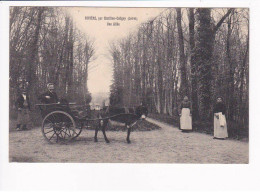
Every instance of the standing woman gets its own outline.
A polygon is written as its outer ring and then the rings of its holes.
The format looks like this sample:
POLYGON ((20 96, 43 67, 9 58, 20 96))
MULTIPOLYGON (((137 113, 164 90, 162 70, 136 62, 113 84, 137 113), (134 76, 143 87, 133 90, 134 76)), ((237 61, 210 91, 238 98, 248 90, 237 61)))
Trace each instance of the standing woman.
POLYGON ((185 96, 179 107, 180 123, 180 129, 183 131, 192 131, 192 104, 189 100, 187 96, 185 96))
POLYGON ((18 111, 17 124, 17 129, 15 130, 26 130, 29 122, 29 118, 30 102, 27 93, 25 89, 23 89, 22 94, 19 95, 17 99, 15 104, 18 111))
POLYGON ((217 100, 217 101, 214 107, 214 139, 224 139, 228 137, 227 126, 225 114, 226 112, 226 107, 223 101, 222 97, 218 97, 217 100))

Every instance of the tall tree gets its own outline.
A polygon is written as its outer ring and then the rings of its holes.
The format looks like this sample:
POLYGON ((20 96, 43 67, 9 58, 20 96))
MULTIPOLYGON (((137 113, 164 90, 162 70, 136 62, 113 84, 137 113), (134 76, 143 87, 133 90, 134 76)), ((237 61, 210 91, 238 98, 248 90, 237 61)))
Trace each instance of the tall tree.
POLYGON ((210 119, 211 105, 211 100, 212 70, 211 61, 213 53, 215 37, 217 31, 220 27, 226 18, 229 16, 233 9, 229 9, 226 14, 222 17, 216 25, 213 24, 211 18, 211 8, 200 8, 196 11, 198 11, 198 18, 199 22, 198 33, 198 42, 196 48, 195 54, 198 65, 198 97, 199 113, 200 119, 205 120, 210 119))
POLYGON ((194 8, 189 8, 189 36, 190 50, 190 54, 191 72, 191 95, 193 111, 192 116, 193 114, 193 120, 197 120, 198 116, 198 106, 197 87, 197 65, 195 55, 195 21, 194 12, 194 8))
POLYGON ((182 98, 185 96, 183 95, 188 95, 188 90, 187 73, 186 64, 184 48, 184 43, 182 23, 182 17, 181 8, 176 8, 177 14, 177 18, 178 36, 179 49, 180 57, 179 55, 180 63, 181 80, 180 87, 180 97, 182 98))
POLYGON ((34 97, 33 92, 35 86, 36 80, 36 68, 37 66, 35 62, 36 62, 36 58, 38 53, 38 43, 41 26, 42 18, 45 8, 41 7, 40 8, 36 8, 38 13, 37 14, 36 26, 35 31, 33 35, 33 40, 31 46, 30 44, 31 50, 28 61, 27 70, 27 74, 28 90, 32 98, 34 97))

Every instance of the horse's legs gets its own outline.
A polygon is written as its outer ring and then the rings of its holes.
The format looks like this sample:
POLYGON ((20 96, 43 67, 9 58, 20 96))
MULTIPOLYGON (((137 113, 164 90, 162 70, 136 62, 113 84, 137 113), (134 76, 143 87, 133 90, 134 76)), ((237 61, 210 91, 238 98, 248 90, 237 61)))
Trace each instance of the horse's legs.
POLYGON ((105 127, 102 127, 102 131, 104 136, 104 138, 106 142, 106 143, 110 143, 110 142, 107 137, 105 131, 105 127))
POLYGON ((94 141, 97 142, 98 142, 97 135, 100 128, 101 127, 102 127, 103 122, 102 124, 103 120, 100 120, 98 124, 96 122, 95 128, 95 132, 94 141))
POLYGON ((99 128, 99 126, 96 126, 95 131, 94 142, 98 142, 97 136, 99 128))
POLYGON ((102 119, 103 123, 101 126, 101 129, 103 133, 105 141, 107 142, 105 143, 110 143, 110 142, 107 137, 106 134, 105 130, 108 123, 108 120, 105 121, 103 120, 102 119))
POLYGON ((128 125, 126 125, 127 129, 127 139, 126 137, 127 143, 131 143, 130 139, 131 127, 128 125))

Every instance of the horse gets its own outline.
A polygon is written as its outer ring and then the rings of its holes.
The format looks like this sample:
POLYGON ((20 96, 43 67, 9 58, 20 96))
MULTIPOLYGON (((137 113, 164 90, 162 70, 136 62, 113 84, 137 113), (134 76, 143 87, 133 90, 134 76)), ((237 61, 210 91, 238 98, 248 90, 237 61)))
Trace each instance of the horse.
POLYGON ((127 108, 123 107, 109 106, 102 109, 99 115, 100 122, 99 123, 99 127, 96 127, 94 141, 96 142, 98 141, 97 136, 99 129, 101 129, 103 133, 106 143, 110 142, 107 137, 106 134, 106 128, 110 120, 111 121, 115 121, 124 124, 127 129, 127 143, 131 143, 130 138, 131 128, 140 120, 145 120, 148 114, 148 110, 146 106, 141 105, 134 108, 127 108))

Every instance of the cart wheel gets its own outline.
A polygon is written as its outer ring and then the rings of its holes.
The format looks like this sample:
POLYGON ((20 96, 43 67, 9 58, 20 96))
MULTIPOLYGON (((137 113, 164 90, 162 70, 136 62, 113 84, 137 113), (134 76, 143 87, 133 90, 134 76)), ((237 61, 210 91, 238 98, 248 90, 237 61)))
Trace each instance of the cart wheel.
POLYGON ((42 133, 46 140, 50 143, 66 143, 68 142, 75 137, 76 133, 75 131, 76 127, 75 121, 74 120, 71 116, 71 115, 63 111, 54 111, 45 116, 42 123, 42 133))
POLYGON ((79 125, 78 123, 75 129, 75 134, 73 138, 74 139, 78 137, 81 133, 83 128, 83 123, 79 123, 79 125))

